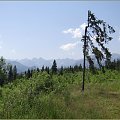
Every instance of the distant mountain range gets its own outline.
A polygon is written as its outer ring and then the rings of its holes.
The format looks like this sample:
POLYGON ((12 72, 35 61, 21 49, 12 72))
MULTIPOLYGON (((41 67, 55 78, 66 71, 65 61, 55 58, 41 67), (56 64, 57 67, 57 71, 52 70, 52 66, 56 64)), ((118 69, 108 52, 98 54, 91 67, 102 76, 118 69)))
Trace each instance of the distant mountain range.
MULTIPOLYGON (((28 59, 14 60, 15 61, 11 60, 7 60, 7 63, 9 63, 13 65, 13 66, 16 65, 18 72, 23 72, 27 70, 28 68, 32 69, 33 68, 38 68, 36 67, 42 68, 43 64, 45 66, 51 67, 54 59, 48 60, 46 60, 42 58, 34 58, 32 59, 28 59)), ((59 69, 61 66, 66 67, 71 66, 69 65, 73 66, 83 64, 83 59, 76 60, 67 58, 65 59, 56 59, 57 65, 59 69)), ((112 60, 116 59, 120 59, 120 54, 112 54, 112 60)))
POLYGON ((17 70, 18 73, 23 72, 27 70, 28 70, 29 67, 22 64, 16 61, 8 60, 7 59, 7 63, 9 63, 13 66, 15 66, 16 64, 17 70))

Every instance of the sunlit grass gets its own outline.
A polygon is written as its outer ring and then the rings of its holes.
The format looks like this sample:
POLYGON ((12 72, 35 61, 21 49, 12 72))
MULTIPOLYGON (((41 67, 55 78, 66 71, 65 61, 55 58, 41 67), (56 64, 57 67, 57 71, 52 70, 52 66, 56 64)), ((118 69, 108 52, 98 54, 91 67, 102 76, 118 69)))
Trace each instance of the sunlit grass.
POLYGON ((100 71, 99 74, 93 75, 90 73, 89 82, 86 78, 85 85, 85 90, 83 93, 81 90, 82 76, 82 72, 71 73, 65 74, 62 76, 58 75, 54 75, 51 79, 50 76, 46 73, 38 74, 28 80, 25 79, 17 80, 15 82, 0 88, 0 118, 15 119, 19 118, 24 119, 34 119, 47 118, 51 119, 60 118, 66 119, 64 118, 78 118, 87 119, 85 118, 94 119, 103 119, 101 118, 107 119, 111 119, 115 118, 119 119, 120 117, 120 77, 119 72, 115 71, 108 71, 104 74, 103 75, 100 71), (50 81, 49 80, 53 82, 53 88, 50 87, 49 89, 45 87, 46 82, 50 81))

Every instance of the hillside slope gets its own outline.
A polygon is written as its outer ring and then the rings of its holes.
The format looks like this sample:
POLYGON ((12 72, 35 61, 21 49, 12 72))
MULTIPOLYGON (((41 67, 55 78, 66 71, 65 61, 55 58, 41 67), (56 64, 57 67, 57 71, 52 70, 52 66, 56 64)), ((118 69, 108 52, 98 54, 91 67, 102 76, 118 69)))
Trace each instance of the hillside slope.
POLYGON ((99 74, 93 75, 90 72, 89 82, 88 79, 85 83, 85 93, 81 92, 82 73, 81 72, 71 73, 67 73, 62 75, 53 75, 51 79, 50 75, 45 72, 41 73, 34 73, 33 77, 29 79, 24 79, 26 78, 19 79, 8 85, 3 86, 5 87, 0 87, 0 118, 3 119, 42 119, 62 119, 71 119, 75 118, 84 119, 112 119, 114 118, 119 119, 120 117, 120 86, 119 88, 120 81, 120 77, 119 72, 115 71, 110 71, 110 70, 103 74, 100 71, 99 74))

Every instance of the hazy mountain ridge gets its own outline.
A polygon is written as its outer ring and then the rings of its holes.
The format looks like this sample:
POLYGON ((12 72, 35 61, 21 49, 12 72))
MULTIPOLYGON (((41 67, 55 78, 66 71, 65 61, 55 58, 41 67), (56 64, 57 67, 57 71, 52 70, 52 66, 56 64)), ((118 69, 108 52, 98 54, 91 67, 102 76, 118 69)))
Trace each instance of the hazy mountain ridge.
MULTIPOLYGON (((35 58, 31 59, 23 59, 14 61, 10 60, 7 60, 7 62, 13 65, 16 65, 18 70, 18 72, 22 72, 28 69, 28 68, 32 69, 33 68, 38 68, 36 67, 42 68, 43 64, 45 66, 51 67, 54 59, 48 60, 41 58, 35 58)), ((64 59, 56 59, 57 65, 59 69, 61 66, 66 67, 71 66, 69 65, 73 66, 82 64, 83 66, 83 59, 76 60, 68 58, 64 59)), ((120 59, 120 54, 113 54, 112 56, 112 60, 116 59, 114 60, 120 59)), ((96 66, 96 63, 95 64, 96 66)))
POLYGON ((6 60, 6 62, 12 64, 10 65, 15 66, 16 65, 18 73, 23 72, 27 70, 28 70, 29 67, 22 64, 16 61, 6 60))
POLYGON ((34 59, 26 59, 18 60, 18 62, 26 66, 30 67, 37 66, 35 67, 40 67, 40 69, 43 65, 47 66, 50 66, 51 64, 49 61, 42 58, 37 58, 39 59, 35 58, 32 58, 34 59))

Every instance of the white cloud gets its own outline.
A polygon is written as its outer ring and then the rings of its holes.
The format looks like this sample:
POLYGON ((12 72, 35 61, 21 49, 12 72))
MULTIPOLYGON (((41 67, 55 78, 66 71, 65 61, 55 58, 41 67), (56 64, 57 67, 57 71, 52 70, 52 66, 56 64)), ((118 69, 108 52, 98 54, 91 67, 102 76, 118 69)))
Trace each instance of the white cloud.
MULTIPOLYGON (((82 38, 82 36, 84 33, 85 28, 87 25, 88 24, 84 23, 82 24, 77 28, 69 28, 68 30, 64 30, 63 33, 66 34, 71 34, 72 36, 72 38, 82 38)), ((61 49, 65 51, 68 51, 75 48, 80 42, 76 41, 78 42, 72 43, 70 43, 60 46, 60 50, 61 49)))
POLYGON ((69 28, 68 30, 64 30, 63 33, 68 34, 68 33, 72 34, 72 37, 75 38, 81 38, 84 33, 85 28, 87 25, 88 24, 84 23, 79 26, 81 27, 75 28, 69 28))
POLYGON ((82 37, 82 33, 80 29, 81 28, 76 28, 73 32, 73 38, 81 38, 82 37))
POLYGON ((68 33, 72 34, 72 37, 75 38, 81 38, 82 36, 82 34, 80 28, 72 29, 71 27, 70 29, 63 31, 63 33, 68 34, 68 33))
POLYGON ((72 34, 74 30, 75 29, 70 28, 70 29, 64 31, 62 32, 66 34, 71 33, 72 34))
POLYGON ((0 46, 0 50, 2 47, 3 46, 0 46))
POLYGON ((87 25, 88 24, 84 23, 80 25, 80 28, 83 30, 85 30, 85 28, 87 25))
POLYGON ((60 46, 60 49, 67 51, 68 51, 75 48, 79 43, 80 42, 76 42, 74 43, 70 43, 60 46))

